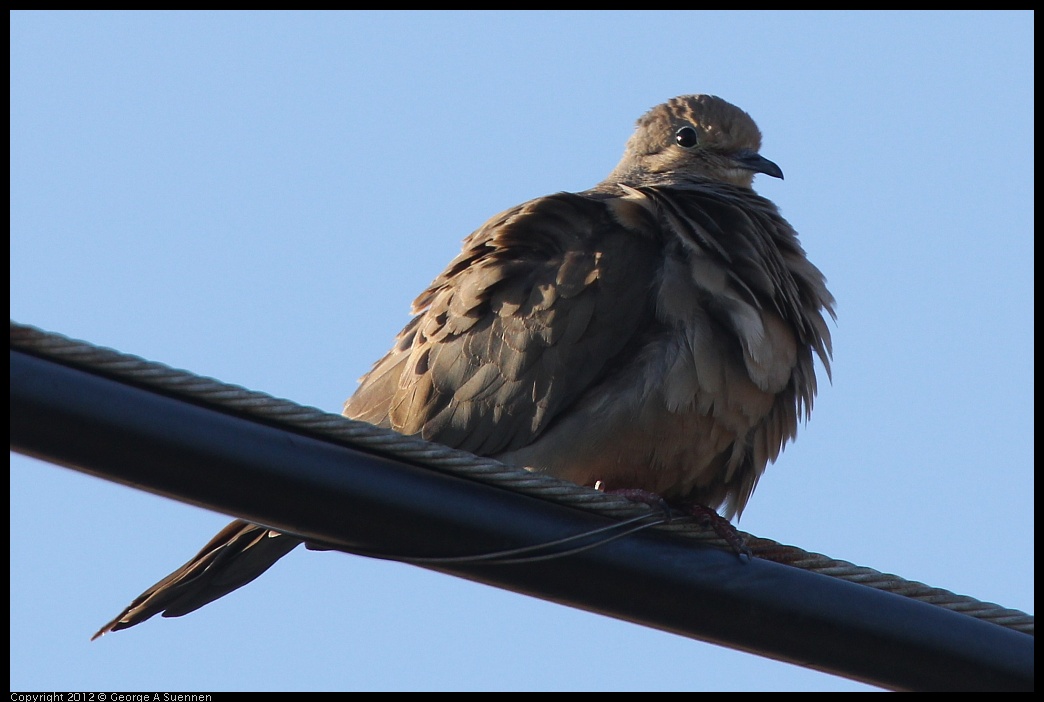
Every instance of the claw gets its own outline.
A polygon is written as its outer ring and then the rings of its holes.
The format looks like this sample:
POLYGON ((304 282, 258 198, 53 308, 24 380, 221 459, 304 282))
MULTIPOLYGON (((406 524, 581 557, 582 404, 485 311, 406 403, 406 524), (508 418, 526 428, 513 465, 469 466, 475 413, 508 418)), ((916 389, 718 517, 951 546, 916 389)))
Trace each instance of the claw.
POLYGON ((672 519, 672 510, 670 505, 663 497, 656 493, 641 489, 634 488, 605 490, 603 482, 599 481, 595 483, 595 488, 608 494, 621 496, 632 502, 646 504, 655 509, 659 509, 664 513, 665 523, 670 523, 672 519))
POLYGON ((683 505, 684 510, 695 519, 701 526, 713 529, 715 533, 729 544, 742 562, 749 563, 753 556, 751 549, 747 546, 744 539, 736 528, 726 519, 720 516, 716 511, 698 503, 690 502, 683 505))

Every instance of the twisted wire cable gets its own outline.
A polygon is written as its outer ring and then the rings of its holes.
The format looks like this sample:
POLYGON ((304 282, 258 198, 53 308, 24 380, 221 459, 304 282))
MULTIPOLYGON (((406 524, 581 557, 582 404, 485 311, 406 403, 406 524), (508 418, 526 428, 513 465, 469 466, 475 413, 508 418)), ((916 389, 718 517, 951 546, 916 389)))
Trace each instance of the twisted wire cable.
MULTIPOLYGON (((354 448, 616 519, 630 524, 646 521, 635 528, 660 528, 717 548, 730 549, 730 545, 712 530, 687 520, 655 520, 656 510, 648 505, 637 504, 622 497, 514 467, 496 461, 305 406, 130 355, 11 321, 10 348, 199 404, 259 420, 354 448)), ((742 532, 753 556, 926 602, 1033 636, 1033 615, 969 597, 742 532)), ((625 533, 617 532, 604 538, 617 538, 625 533)), ((554 552, 532 558, 555 557, 554 552)), ((386 554, 371 554, 384 558, 396 558, 386 554)))

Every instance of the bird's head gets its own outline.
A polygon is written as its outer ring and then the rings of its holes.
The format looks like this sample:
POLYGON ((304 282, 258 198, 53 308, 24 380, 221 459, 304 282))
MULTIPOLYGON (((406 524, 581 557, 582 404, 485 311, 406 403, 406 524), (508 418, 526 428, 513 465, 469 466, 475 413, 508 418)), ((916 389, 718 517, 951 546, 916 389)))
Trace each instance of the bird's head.
POLYGON ((631 185, 684 182, 695 179, 710 179, 750 188, 756 172, 783 179, 783 173, 776 164, 760 155, 761 132, 747 113, 722 99, 711 95, 687 95, 677 97, 653 108, 638 120, 636 130, 628 142, 623 158, 605 182, 620 182, 631 185))

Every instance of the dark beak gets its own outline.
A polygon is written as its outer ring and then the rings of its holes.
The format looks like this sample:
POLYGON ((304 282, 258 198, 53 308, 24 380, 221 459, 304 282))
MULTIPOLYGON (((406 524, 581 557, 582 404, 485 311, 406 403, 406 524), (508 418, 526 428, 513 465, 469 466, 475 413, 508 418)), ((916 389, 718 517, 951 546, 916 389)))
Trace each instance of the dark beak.
POLYGON ((742 151, 734 154, 733 159, 739 167, 781 179, 785 178, 782 172, 778 165, 755 152, 751 151, 742 151))

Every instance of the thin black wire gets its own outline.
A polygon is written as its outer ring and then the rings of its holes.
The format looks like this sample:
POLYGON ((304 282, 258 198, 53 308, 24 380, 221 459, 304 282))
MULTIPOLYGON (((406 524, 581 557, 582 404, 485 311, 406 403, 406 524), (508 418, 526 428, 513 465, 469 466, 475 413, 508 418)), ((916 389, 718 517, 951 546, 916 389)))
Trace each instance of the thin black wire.
POLYGON ((378 559, 396 561, 414 564, 435 564, 486 563, 499 565, 529 563, 554 559, 588 550, 651 527, 667 523, 666 517, 653 515, 641 515, 603 527, 547 542, 517 548, 470 555, 450 557, 418 557, 351 549, 354 554, 378 559), (519 554, 534 553, 582 539, 627 527, 633 523, 637 526, 589 543, 569 549, 540 555, 510 558, 519 554))

